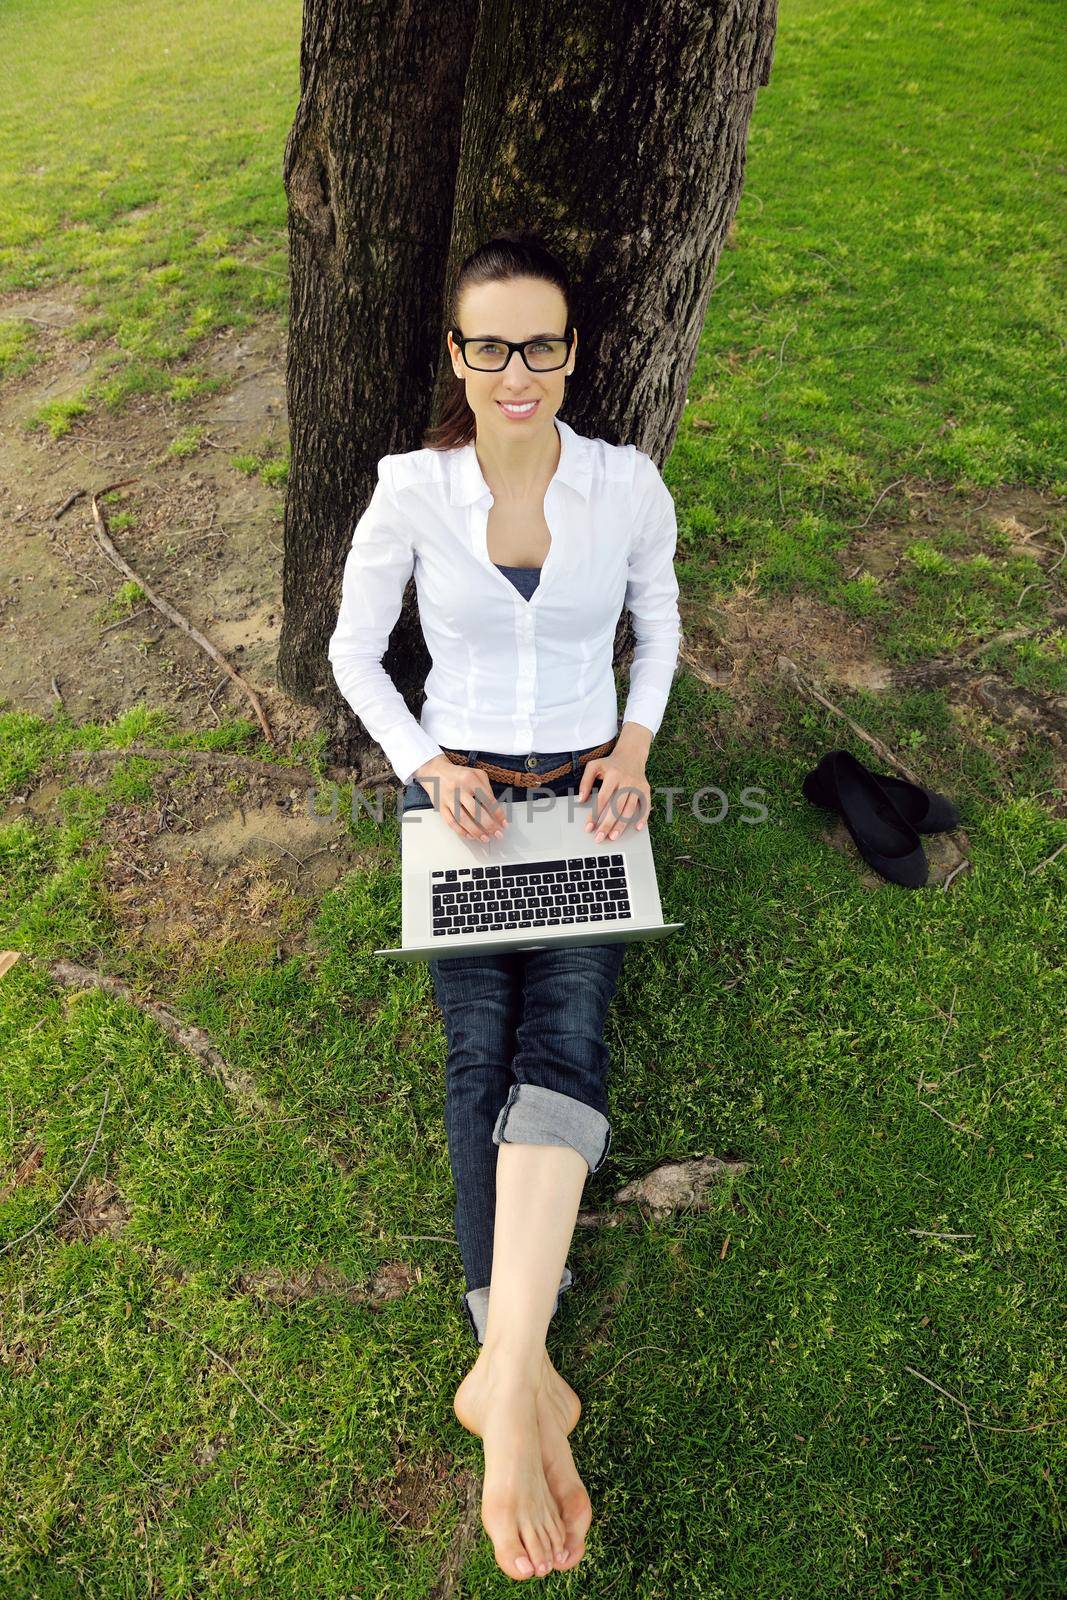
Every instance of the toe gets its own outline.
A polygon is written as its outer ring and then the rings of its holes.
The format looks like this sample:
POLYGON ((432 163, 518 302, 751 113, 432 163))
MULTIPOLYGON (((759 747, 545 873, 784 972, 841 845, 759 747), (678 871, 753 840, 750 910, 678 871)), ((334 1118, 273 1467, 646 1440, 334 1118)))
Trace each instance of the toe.
POLYGON ((557 1535, 550 1526, 544 1529, 543 1540, 550 1565, 553 1569, 558 1569, 563 1566, 569 1554, 569 1548, 565 1534, 561 1525, 557 1535))
POLYGON ((550 1502, 549 1508, 544 1520, 542 1532, 542 1541, 546 1547, 549 1560, 554 1562, 557 1552, 563 1550, 566 1546, 566 1532, 562 1518, 558 1515, 554 1504, 550 1502))
POLYGON ((520 1540, 511 1545, 494 1545, 494 1552, 496 1560, 502 1571, 510 1577, 524 1579, 534 1575, 535 1568, 520 1540))
POLYGON ((497 1563, 508 1576, 514 1578, 527 1578, 534 1574, 535 1565, 524 1542, 513 1502, 500 1502, 483 1495, 482 1510, 482 1524, 492 1543, 497 1563))
POLYGON ((524 1523, 520 1521, 520 1531, 527 1554, 537 1574, 543 1576, 552 1570, 553 1559, 549 1544, 542 1538, 540 1526, 532 1522, 524 1523))

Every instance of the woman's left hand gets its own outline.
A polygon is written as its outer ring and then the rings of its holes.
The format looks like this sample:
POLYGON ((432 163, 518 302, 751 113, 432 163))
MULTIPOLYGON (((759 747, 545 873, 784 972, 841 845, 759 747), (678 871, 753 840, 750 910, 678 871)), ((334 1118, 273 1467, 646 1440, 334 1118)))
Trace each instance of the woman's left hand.
POLYGON ((639 755, 617 747, 606 756, 593 759, 583 768, 577 798, 580 803, 588 799, 595 781, 599 781, 599 792, 593 803, 593 812, 587 824, 587 831, 595 831, 595 840, 619 838, 636 815, 636 830, 643 828, 651 807, 651 790, 645 774, 645 760, 639 755))

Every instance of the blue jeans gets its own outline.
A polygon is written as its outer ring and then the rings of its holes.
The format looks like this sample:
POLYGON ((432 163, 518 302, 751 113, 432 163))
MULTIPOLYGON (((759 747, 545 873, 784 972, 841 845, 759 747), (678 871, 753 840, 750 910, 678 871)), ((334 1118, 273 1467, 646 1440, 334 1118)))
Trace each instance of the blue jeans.
MULTIPOLYGON (((610 1058, 602 1031, 628 946, 622 942, 461 956, 428 961, 447 1037, 445 1120, 451 1166, 456 1193, 455 1226, 468 1290, 461 1298, 477 1345, 484 1341, 491 1274, 495 1217, 497 1146, 501 1141, 568 1145, 580 1152, 592 1173, 602 1166, 612 1142, 605 1087, 610 1058)), ((525 773, 547 772, 569 761, 571 769, 542 787, 555 794, 576 793, 581 775, 579 750, 538 756, 532 768, 524 757, 485 751, 462 752, 472 767, 490 763, 525 773)), ((433 805, 429 792, 415 779, 406 788, 401 811, 433 805)), ((564 1267, 553 1311, 573 1281, 569 1267, 564 1267)), ((494 797, 503 795, 510 785, 490 778, 494 797)), ((526 790, 516 783, 511 794, 521 796, 526 790)))

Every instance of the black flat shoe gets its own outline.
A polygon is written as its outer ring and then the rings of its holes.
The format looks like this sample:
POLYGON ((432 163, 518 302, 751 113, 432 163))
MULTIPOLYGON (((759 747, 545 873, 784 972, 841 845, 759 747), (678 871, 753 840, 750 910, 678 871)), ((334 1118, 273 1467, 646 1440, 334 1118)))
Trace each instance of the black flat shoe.
MULTIPOLYGON (((904 818, 917 832, 930 834, 957 829, 960 822, 959 814, 951 799, 902 778, 870 771, 904 818)), ((833 757, 840 752, 833 751, 822 757, 819 763, 803 780, 803 793, 810 803, 829 809, 838 810, 830 767, 833 757)))
POLYGON ((917 832, 900 812, 873 774, 846 750, 832 752, 830 770, 836 806, 861 856, 885 879, 907 887, 919 887, 927 882, 928 864, 917 832))

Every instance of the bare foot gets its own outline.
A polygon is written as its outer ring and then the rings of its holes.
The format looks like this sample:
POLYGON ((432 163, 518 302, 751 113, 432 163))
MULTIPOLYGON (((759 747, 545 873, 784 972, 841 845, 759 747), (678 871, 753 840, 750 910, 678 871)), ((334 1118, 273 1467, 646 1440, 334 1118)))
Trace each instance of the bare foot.
MULTIPOLYGON (((481 1507, 482 1523, 493 1544, 497 1563, 509 1577, 523 1579, 537 1572, 542 1576, 571 1559, 564 1528, 542 1464, 538 1397, 546 1382, 546 1369, 542 1366, 534 1383, 494 1369, 483 1352, 460 1384, 454 1400, 454 1411, 461 1424, 483 1441, 485 1464, 481 1507)), ((558 1415, 557 1391, 553 1391, 549 1404, 558 1415)))
POLYGON ((580 1399, 552 1365, 546 1353, 546 1380, 538 1393, 537 1412, 544 1474, 564 1528, 567 1556, 554 1562, 557 1570, 569 1570, 578 1564, 585 1552, 585 1538, 592 1520, 592 1509, 589 1496, 576 1470, 567 1436, 576 1424, 581 1408, 580 1399))

